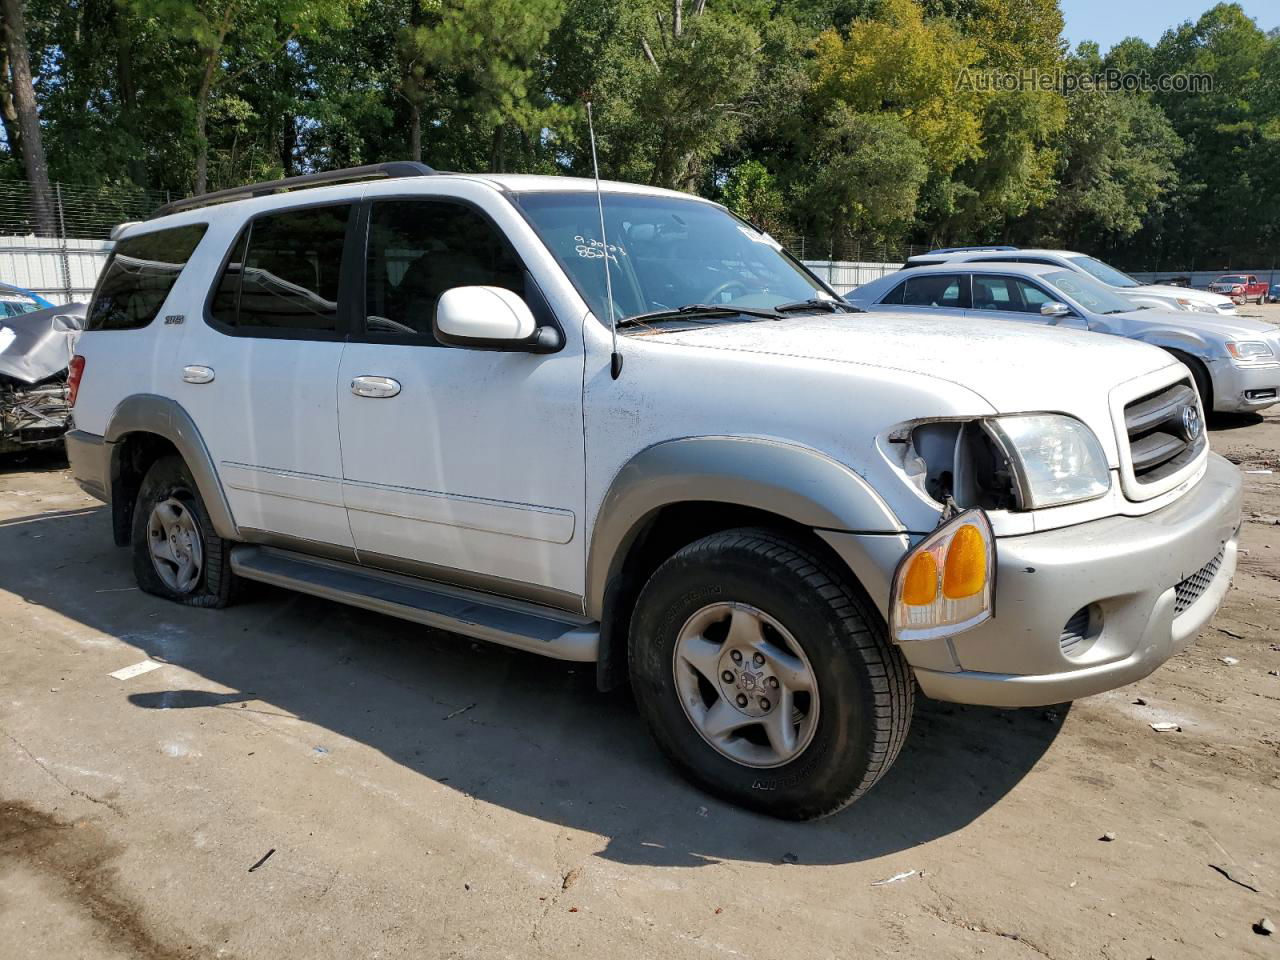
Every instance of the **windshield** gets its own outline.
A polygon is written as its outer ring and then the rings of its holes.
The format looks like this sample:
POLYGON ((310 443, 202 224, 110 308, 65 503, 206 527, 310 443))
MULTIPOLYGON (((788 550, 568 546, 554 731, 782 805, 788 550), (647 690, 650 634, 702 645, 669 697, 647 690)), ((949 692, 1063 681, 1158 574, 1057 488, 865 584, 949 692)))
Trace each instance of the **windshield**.
POLYGON ((1087 276, 1072 271, 1060 270, 1041 274, 1041 279, 1050 284, 1091 312, 1103 314, 1128 312, 1139 309, 1134 303, 1116 294, 1108 287, 1087 276))
MULTIPOLYGON (((691 199, 638 194, 607 193, 603 196, 616 320, 698 304, 722 305, 728 308, 770 308, 797 301, 830 296, 821 284, 786 256, 777 243, 715 205, 691 199)), ((516 201, 537 232, 575 284, 598 319, 608 322, 599 210, 594 192, 521 193, 516 201)))
POLYGON ((1113 287, 1135 287, 1140 285, 1135 279, 1103 262, 1091 257, 1080 256, 1068 258, 1086 272, 1103 283, 1113 287))

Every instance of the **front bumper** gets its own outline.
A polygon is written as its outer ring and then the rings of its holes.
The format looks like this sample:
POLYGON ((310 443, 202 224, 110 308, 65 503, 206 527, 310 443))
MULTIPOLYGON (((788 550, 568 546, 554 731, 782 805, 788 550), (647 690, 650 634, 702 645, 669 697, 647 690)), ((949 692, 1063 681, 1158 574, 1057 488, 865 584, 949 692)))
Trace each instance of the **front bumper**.
POLYGON ((71 430, 65 436, 66 450, 72 476, 81 489, 98 500, 110 503, 109 465, 110 459, 110 447, 101 436, 78 430, 71 430))
POLYGON ((1235 569, 1240 518, 1241 478, 1233 464, 1211 453, 1206 474, 1196 486, 1176 502, 1142 517, 1114 517, 1051 531, 998 540, 995 618, 948 641, 954 667, 942 667, 936 650, 921 650, 918 658, 911 642, 901 646, 925 695, 941 700, 1009 707, 1042 705, 1067 701, 1118 687, 1145 677, 1188 644, 1214 615, 1230 584, 1235 569), (1068 634, 1067 625, 1074 620, 1075 633, 1068 634))
POLYGON ((1213 359, 1207 363, 1213 387, 1213 410, 1220 412, 1244 412, 1258 410, 1280 402, 1280 364, 1242 365, 1227 359, 1213 359))

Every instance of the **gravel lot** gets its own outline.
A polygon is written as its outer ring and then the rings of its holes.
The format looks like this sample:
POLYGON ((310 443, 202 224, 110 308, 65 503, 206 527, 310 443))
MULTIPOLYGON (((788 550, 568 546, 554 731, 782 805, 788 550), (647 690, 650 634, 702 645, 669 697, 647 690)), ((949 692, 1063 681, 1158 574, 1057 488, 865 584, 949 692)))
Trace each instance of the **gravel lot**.
POLYGON ((1245 556, 1223 610, 1194 646, 1140 684, 1053 710, 1000 711, 923 702, 906 751, 885 781, 851 810, 815 825, 780 824, 703 797, 666 767, 626 697, 595 694, 590 673, 300 596, 265 590, 227 612, 188 610, 137 592, 126 552, 112 547, 106 510, 80 494, 59 462, 0 465, 0 956, 17 958, 372 957, 856 957, 1127 958, 1280 957, 1280 940, 1250 929, 1263 916, 1280 919, 1280 718, 1280 552, 1280 413, 1216 423, 1212 445, 1246 470, 1245 556), (165 665, 122 681, 108 674, 148 658, 165 665), (1155 734, 1150 722, 1176 720, 1183 732, 1155 734))

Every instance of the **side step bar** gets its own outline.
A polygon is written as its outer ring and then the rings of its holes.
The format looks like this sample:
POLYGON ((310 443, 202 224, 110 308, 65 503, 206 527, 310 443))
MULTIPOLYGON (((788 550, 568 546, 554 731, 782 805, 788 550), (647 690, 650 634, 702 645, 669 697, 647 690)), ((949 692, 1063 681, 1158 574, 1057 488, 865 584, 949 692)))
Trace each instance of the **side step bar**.
POLYGON ((592 620, 572 614, 446 584, 432 583, 339 561, 313 557, 273 547, 237 545, 231 551, 231 568, 239 576, 385 614, 425 625, 567 661, 593 662, 598 658, 599 626, 592 620))

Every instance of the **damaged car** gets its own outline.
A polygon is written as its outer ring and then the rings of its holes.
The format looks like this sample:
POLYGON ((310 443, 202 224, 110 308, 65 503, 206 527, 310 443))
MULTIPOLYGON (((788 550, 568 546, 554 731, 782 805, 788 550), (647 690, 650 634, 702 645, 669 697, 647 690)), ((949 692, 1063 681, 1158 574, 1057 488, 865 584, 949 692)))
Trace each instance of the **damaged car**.
POLYGON ((71 410, 67 372, 87 312, 84 303, 64 306, 54 306, 0 318, 0 454, 27 451, 60 444, 69 425, 71 410))

